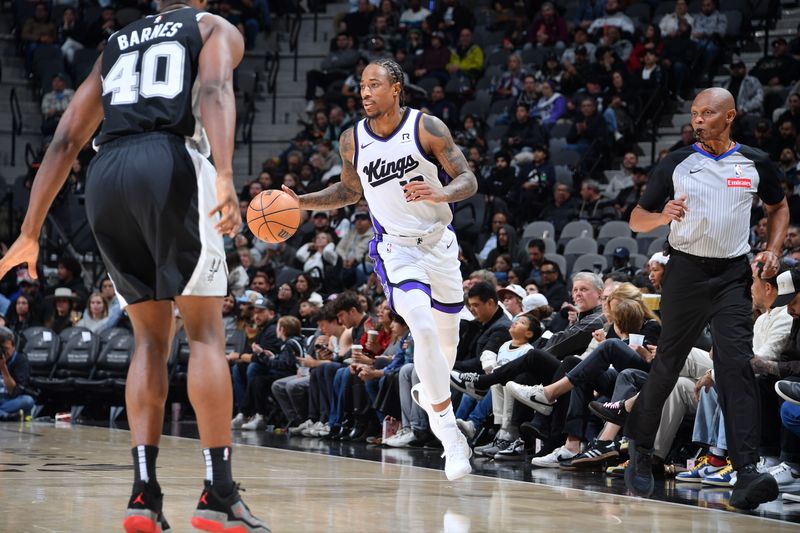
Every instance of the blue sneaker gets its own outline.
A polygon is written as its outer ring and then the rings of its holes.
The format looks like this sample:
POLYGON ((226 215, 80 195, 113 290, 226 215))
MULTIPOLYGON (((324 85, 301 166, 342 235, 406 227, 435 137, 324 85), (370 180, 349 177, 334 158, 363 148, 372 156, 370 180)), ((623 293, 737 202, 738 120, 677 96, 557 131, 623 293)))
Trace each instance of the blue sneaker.
POLYGON ((625 481, 627 489, 634 495, 644 497, 648 497, 653 494, 654 486, 654 480, 652 469, 653 452, 652 448, 646 449, 636 445, 635 440, 630 440, 629 449, 629 463, 625 471, 625 481))
POLYGON ((696 463, 694 468, 690 471, 682 472, 676 475, 676 482, 683 483, 700 483, 707 477, 715 474, 724 469, 727 465, 717 466, 709 465, 707 456, 701 456, 696 463))
POLYGON ((735 472, 729 459, 726 465, 717 472, 702 479, 702 484, 707 485, 726 487, 731 487, 735 482, 735 472))

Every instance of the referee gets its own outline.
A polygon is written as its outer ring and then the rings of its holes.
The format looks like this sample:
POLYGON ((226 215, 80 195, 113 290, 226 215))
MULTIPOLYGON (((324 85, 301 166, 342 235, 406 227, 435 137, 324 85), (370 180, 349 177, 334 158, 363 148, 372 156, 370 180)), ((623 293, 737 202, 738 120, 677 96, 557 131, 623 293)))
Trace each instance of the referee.
POLYGON ((703 90, 693 101, 691 113, 696 143, 671 153, 655 169, 649 178, 646 191, 631 214, 630 227, 635 232, 646 232, 670 223, 668 251, 671 256, 663 277, 661 309, 662 331, 650 374, 625 425, 624 434, 630 438, 630 461, 625 473, 626 486, 635 495, 648 496, 653 492, 652 447, 665 401, 675 385, 680 371, 695 340, 710 320, 713 339, 714 366, 720 403, 724 411, 729 453, 738 478, 730 499, 731 506, 749 510, 778 497, 778 486, 772 475, 759 473, 756 468, 760 435, 760 398, 750 360, 753 356, 750 285, 753 273, 759 271, 763 278, 774 277, 778 270, 778 259, 789 221, 789 212, 779 180, 778 170, 763 151, 735 143, 730 137, 730 127, 736 115, 734 99, 729 91, 719 88, 703 90), (761 198, 768 217, 768 236, 766 249, 757 254, 751 267, 747 261, 750 211, 754 194, 761 198))

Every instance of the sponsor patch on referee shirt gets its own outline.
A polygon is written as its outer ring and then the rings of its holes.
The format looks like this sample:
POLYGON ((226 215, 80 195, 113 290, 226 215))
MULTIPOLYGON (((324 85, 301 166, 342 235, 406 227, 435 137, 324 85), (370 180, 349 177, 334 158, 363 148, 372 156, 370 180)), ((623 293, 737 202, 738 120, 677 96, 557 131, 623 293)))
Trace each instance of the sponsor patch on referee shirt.
POLYGON ((727 188, 750 188, 753 181, 749 178, 745 178, 737 177, 735 178, 727 178, 727 188))

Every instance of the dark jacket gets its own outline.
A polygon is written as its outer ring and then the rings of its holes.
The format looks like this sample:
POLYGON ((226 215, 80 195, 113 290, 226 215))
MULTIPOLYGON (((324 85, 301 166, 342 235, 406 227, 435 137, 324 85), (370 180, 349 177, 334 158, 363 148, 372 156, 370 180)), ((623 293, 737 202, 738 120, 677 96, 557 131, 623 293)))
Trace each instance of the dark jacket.
POLYGON ((781 379, 791 376, 800 376, 800 319, 795 319, 793 322, 787 346, 785 350, 781 353, 778 365, 779 374, 781 379))
POLYGON ((566 285, 563 281, 560 280, 547 287, 542 286, 541 289, 542 294, 546 297, 549 305, 551 307, 555 310, 560 310, 562 305, 569 297, 566 285))
POLYGON ((585 351, 592 339, 592 334, 595 330, 600 329, 605 325, 606 320, 602 312, 602 307, 599 306, 594 309, 579 314, 579 321, 562 331, 554 334, 548 340, 540 339, 538 343, 544 341, 543 346, 537 346, 547 351, 559 359, 563 359, 570 355, 580 355, 585 351))
POLYGON ((266 350, 276 353, 281 350, 283 343, 277 336, 277 325, 278 319, 277 315, 270 322, 266 323, 256 337, 254 342, 266 350))
MULTIPOLYGON (((13 392, 5 391, 9 398, 13 398, 26 393, 25 390, 29 382, 31 369, 26 354, 16 351, 7 362, 9 371, 16 384, 16 387, 13 392)), ((0 376, 1 381, 3 376, 0 376)))
POLYGON ((272 355, 265 351, 260 354, 254 354, 252 361, 266 367, 271 371, 289 374, 293 373, 296 369, 298 364, 296 358, 304 356, 303 340, 302 337, 291 337, 284 342, 278 351, 274 351, 272 355))
POLYGON ((481 354, 486 350, 497 352, 502 344, 511 339, 508 330, 511 323, 500 306, 489 322, 480 326, 478 334, 469 352, 469 358, 461 361, 456 361, 454 370, 465 372, 482 372, 482 366, 480 360, 481 354))

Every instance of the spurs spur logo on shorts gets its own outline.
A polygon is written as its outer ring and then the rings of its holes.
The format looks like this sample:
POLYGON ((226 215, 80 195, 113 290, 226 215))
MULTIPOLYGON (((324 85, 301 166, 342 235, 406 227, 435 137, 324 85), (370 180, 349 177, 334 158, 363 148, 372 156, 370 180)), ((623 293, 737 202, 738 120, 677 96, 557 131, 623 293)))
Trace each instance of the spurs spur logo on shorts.
POLYGON ((219 270, 222 263, 222 260, 218 258, 213 258, 211 263, 211 267, 209 269, 209 274, 206 280, 210 283, 213 282, 215 275, 219 270))

